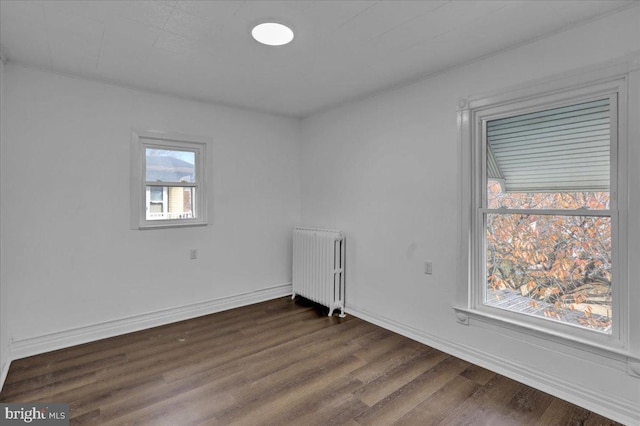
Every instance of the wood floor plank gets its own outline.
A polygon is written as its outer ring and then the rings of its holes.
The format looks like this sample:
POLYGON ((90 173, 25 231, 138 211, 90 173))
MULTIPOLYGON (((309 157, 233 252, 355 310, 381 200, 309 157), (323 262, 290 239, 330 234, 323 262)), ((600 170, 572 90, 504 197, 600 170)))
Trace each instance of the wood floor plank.
MULTIPOLYGON (((347 338, 351 335, 356 335, 369 328, 366 324, 359 322, 345 323, 344 327, 337 328, 323 327, 319 329, 306 329, 306 333, 303 334, 282 330, 282 334, 290 336, 289 340, 276 342, 272 341, 263 349, 244 356, 236 356, 234 360, 229 360, 226 365, 235 366, 242 369, 250 377, 257 378, 271 373, 279 368, 296 362, 309 356, 305 351, 306 348, 316 349, 320 346, 327 348, 343 344, 342 339, 347 338)), ((190 368, 182 367, 164 373, 166 380, 171 381, 182 376, 205 372, 218 365, 218 361, 214 359, 209 359, 190 368)), ((295 325, 299 329, 301 325, 295 325)))
POLYGON ((359 423, 365 425, 387 425, 395 422, 430 396, 439 390, 443 386, 467 368, 470 365, 466 362, 448 355, 445 359, 416 378, 377 403, 363 414, 354 419, 359 423))
POLYGON ((297 362, 275 372, 250 383, 249 387, 243 387, 231 389, 228 391, 242 402, 249 402, 253 401, 258 397, 258 399, 265 400, 280 392, 285 392, 294 388, 299 384, 306 381, 314 380, 321 377, 333 368, 353 359, 360 361, 351 365, 361 366, 364 362, 351 354, 352 350, 349 346, 345 346, 329 351, 322 353, 317 353, 313 356, 308 352, 304 362, 297 362))
POLYGON ((156 424, 167 422, 171 419, 182 419, 172 424, 181 424, 185 420, 189 423, 194 423, 203 418, 211 418, 217 413, 236 405, 235 399, 224 388, 233 384, 247 384, 246 379, 242 377, 242 373, 238 372, 231 376, 211 381, 198 387, 179 389, 167 385, 165 398, 160 399, 156 397, 151 393, 145 401, 129 401, 125 411, 122 404, 109 404, 101 407, 101 419, 109 419, 105 424, 121 425, 126 424, 156 424), (123 417, 122 413, 126 413, 123 417))
MULTIPOLYGON (((33 357, 29 357, 13 361, 12 364, 11 375, 7 377, 6 383, 13 383, 13 373, 20 373, 21 379, 53 370, 59 366, 63 367, 81 362, 85 359, 100 359, 135 348, 152 348, 158 344, 166 344, 167 340, 173 341, 185 335, 198 334, 211 329, 211 320, 208 315, 185 321, 174 323, 124 335, 115 338, 100 340, 105 345, 98 345, 94 342, 88 343, 54 351, 33 357)), ((234 330, 242 326, 234 317, 217 319, 214 332, 234 330)), ((257 311, 257 315, 261 315, 261 311, 257 311)))
POLYGON ((584 426, 619 426, 619 423, 611 420, 592 412, 590 412, 589 416, 585 422, 584 421, 584 426))
POLYGON ((439 351, 426 351, 404 359, 391 369, 383 373, 374 380, 364 384, 362 388, 354 394, 369 406, 373 406, 391 394, 401 388, 443 361, 449 356, 439 351))
POLYGON ((391 333, 386 335, 381 339, 377 340, 373 340, 365 343, 361 343, 362 349, 358 351, 355 355, 367 362, 371 362, 392 350, 402 347, 407 344, 407 339, 404 338, 396 334, 391 333))
POLYGON ((421 424, 435 425, 440 423, 446 417, 456 410, 458 406, 473 394, 479 388, 478 384, 460 375, 456 377, 446 384, 436 392, 399 419, 397 425, 408 425, 406 426, 421 424))
POLYGON ((523 425, 535 425, 539 419, 546 410, 552 401, 552 397, 545 393, 527 386, 523 386, 514 396, 511 400, 508 405, 511 409, 510 418, 523 425))
MULTIPOLYGON (((339 347, 354 349, 358 346, 350 342, 341 341, 342 337, 336 335, 325 337, 323 333, 319 332, 298 339, 276 347, 276 351, 267 350, 256 355, 256 360, 245 365, 244 370, 246 375, 254 380, 260 379, 290 366, 301 362, 305 363, 308 359, 317 357, 320 353, 317 343, 321 341, 326 351, 333 352, 339 347)), ((344 330, 346 336, 359 333, 362 328, 356 325, 354 328, 344 330)))
POLYGON ((337 380, 362 365, 363 361, 352 355, 345 358, 337 359, 324 365, 320 368, 309 372, 304 376, 296 378, 280 388, 283 392, 263 394, 258 398, 244 394, 243 398, 238 400, 243 404, 240 408, 216 417, 225 424, 254 425, 264 424, 267 419, 271 419, 277 415, 283 415, 282 411, 288 411, 290 407, 295 407, 298 402, 320 387, 332 387, 337 380))
POLYGON ((63 401, 70 401, 70 409, 72 417, 81 417, 96 410, 100 411, 99 408, 107 405, 119 405, 123 412, 127 410, 127 405, 134 401, 139 404, 141 395, 162 395, 160 391, 163 389, 165 384, 161 375, 147 377, 119 386, 115 385, 111 386, 98 392, 89 392, 75 399, 65 400, 63 401))
POLYGON ((576 425, 583 425, 589 416, 590 412, 587 410, 576 406, 560 399, 553 399, 543 414, 539 419, 537 423, 538 426, 553 426, 576 425))
MULTIPOLYGON (((75 376, 71 378, 64 379, 59 381, 49 380, 41 382, 29 389, 21 386, 22 382, 17 382, 16 387, 8 387, 6 393, 3 388, 2 402, 18 402, 26 400, 31 401, 38 401, 47 398, 53 391, 57 392, 62 391, 62 392, 69 391, 89 385, 95 384, 104 373, 104 369, 98 371, 86 372, 75 376)), ((54 399, 57 401, 65 401, 65 399, 54 399)))
POLYGON ((340 394, 331 396, 329 399, 320 401, 321 407, 315 410, 310 410, 298 418, 294 423, 302 425, 316 425, 320 426, 331 425, 341 425, 351 422, 356 425, 356 422, 352 419, 360 415, 370 408, 351 393, 342 393, 340 394))
POLYGON ((371 382, 387 374, 399 366, 404 364, 411 360, 428 352, 438 352, 424 346, 420 349, 416 349, 412 347, 399 345, 392 347, 386 352, 371 360, 364 366, 353 373, 353 375, 366 384, 371 382))
POLYGON ((485 385, 497 375, 493 372, 472 364, 464 371, 460 375, 483 386, 485 385))
MULTIPOLYGON (((363 384, 359 381, 346 375, 338 378, 334 381, 322 380, 305 392, 297 392, 296 398, 287 401, 287 410, 276 410, 270 417, 270 423, 280 425, 303 424, 340 424, 334 416, 335 413, 333 407, 337 402, 342 401, 344 395, 352 395, 355 390, 363 384)), ((345 408, 340 403, 339 408, 345 408)))
POLYGON ((76 371, 84 365, 95 363, 110 362, 105 360, 112 359, 112 357, 123 357, 125 351, 115 349, 107 351, 95 351, 91 353, 78 356, 68 357, 62 353, 59 354, 60 358, 58 360, 54 360, 47 362, 40 362, 34 365, 30 365, 27 363, 18 364, 14 367, 12 362, 12 368, 11 375, 7 377, 6 383, 15 383, 18 381, 23 382, 27 380, 49 375, 50 377, 62 375, 70 371, 72 372, 76 371))
MULTIPOLYGON (((183 369, 184 376, 189 376, 213 365, 219 365, 265 347, 269 347, 274 342, 269 339, 287 340, 281 336, 280 329, 276 329, 271 333, 267 333, 244 344, 239 344, 237 333, 229 335, 225 334, 217 339, 208 340, 199 338, 181 343, 169 349, 163 348, 162 352, 156 354, 151 350, 141 352, 137 350, 130 356, 131 360, 123 366, 114 366, 108 371, 109 381, 102 381, 88 389, 73 389, 77 393, 99 391, 106 387, 116 385, 120 386, 138 380, 142 377, 165 373, 177 369, 183 369), (154 357, 154 363, 149 363, 149 357, 154 357), (205 361, 209 363, 205 367, 201 364, 205 361), (190 347, 199 349, 197 350, 189 349, 190 347)), ((66 393, 55 396, 62 400, 75 397, 66 393)), ((308 329, 300 326, 300 330, 295 330, 299 335, 310 331, 308 329)), ((320 329, 323 325, 313 324, 313 329, 320 329)))
POLYGON ((49 389, 51 385, 55 386, 56 383, 68 383, 72 382, 80 383, 90 376, 95 380, 96 376, 96 371, 104 371, 104 364, 118 365, 126 362, 126 354, 118 354, 113 356, 96 361, 80 364, 76 366, 70 366, 63 369, 53 371, 39 376, 29 377, 22 380, 13 382, 11 388, 4 396, 9 400, 19 398, 21 394, 29 393, 33 398, 40 391, 44 391, 45 395, 49 394, 49 389))
POLYGON ((440 425, 615 425, 612 421, 536 390, 351 316, 344 318, 326 316, 326 311, 307 301, 282 298, 13 361, 0 397, 0 402, 62 402, 70 404, 72 425, 305 425, 365 425, 369 424, 440 425))
POLYGON ((458 406, 456 410, 442 420, 440 424, 445 425, 457 426, 462 425, 484 425, 488 426, 505 425, 517 425, 510 417, 512 409, 509 405, 509 401, 525 386, 503 376, 497 376, 484 386, 479 388, 474 394, 458 406))

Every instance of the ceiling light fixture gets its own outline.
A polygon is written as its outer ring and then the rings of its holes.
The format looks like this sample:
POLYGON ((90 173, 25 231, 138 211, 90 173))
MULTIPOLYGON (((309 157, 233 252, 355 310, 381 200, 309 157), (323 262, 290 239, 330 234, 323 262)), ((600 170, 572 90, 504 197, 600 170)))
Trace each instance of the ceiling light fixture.
POLYGON ((273 22, 265 22, 254 27, 251 33, 255 40, 263 44, 271 46, 281 46, 290 43, 294 37, 293 31, 285 25, 273 22))

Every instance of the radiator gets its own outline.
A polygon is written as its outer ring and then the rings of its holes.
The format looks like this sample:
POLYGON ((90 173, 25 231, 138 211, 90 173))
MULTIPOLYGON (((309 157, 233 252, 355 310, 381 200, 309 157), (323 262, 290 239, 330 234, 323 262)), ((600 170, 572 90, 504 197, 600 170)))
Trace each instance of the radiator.
POLYGON ((293 269, 292 273, 293 289, 292 299, 298 295, 329 308, 329 317, 333 314, 334 310, 341 309, 340 317, 344 317, 345 272, 344 268, 345 262, 345 238, 341 231, 307 228, 295 228, 293 235, 293 269))

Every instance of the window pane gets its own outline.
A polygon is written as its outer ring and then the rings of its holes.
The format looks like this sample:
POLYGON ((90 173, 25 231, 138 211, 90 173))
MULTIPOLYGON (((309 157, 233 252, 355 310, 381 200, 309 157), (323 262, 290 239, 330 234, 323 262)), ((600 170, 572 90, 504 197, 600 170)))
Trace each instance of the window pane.
POLYGON ((165 220, 188 219, 195 219, 195 187, 159 187, 147 186, 147 203, 146 220, 165 220), (160 198, 157 197, 160 193, 160 198))
POLYGON ((170 150, 145 148, 146 172, 146 182, 195 182, 195 151, 190 151, 170 150))
POLYGON ((150 201, 153 203, 161 203, 163 200, 163 188, 161 187, 150 187, 150 201))
POLYGON ((486 172, 489 208, 540 208, 563 209, 583 208, 599 209, 608 208, 608 194, 610 190, 610 113, 609 98, 493 120, 487 122, 486 172), (602 194, 607 194, 607 202, 601 200, 602 194))
POLYGON ((611 241, 611 217, 559 216, 509 214, 486 214, 486 253, 487 259, 485 304, 491 306, 531 315, 539 316, 582 327, 610 333, 612 320, 611 267, 612 262, 611 241))
POLYGON ((610 199, 609 192, 553 192, 521 193, 510 193, 504 192, 500 183, 496 181, 488 181, 487 207, 491 209, 505 208, 510 209, 576 209, 605 210, 610 209, 610 199))

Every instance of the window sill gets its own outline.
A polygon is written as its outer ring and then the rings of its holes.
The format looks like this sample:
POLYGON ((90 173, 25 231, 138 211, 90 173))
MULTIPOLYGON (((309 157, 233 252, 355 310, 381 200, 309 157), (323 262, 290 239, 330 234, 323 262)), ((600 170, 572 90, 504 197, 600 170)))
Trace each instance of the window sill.
POLYGON ((174 221, 170 223, 166 222, 158 223, 153 223, 149 224, 149 223, 140 224, 134 229, 143 230, 162 229, 196 227, 203 226, 207 226, 209 222, 190 222, 186 223, 174 221))
POLYGON ((557 344, 611 359, 626 364, 627 373, 636 377, 640 377, 640 357, 623 348, 592 341, 578 337, 569 333, 565 333, 547 329, 524 321, 519 321, 475 309, 458 307, 454 307, 457 322, 464 325, 471 325, 491 329, 509 329, 521 335, 524 334, 557 344))

